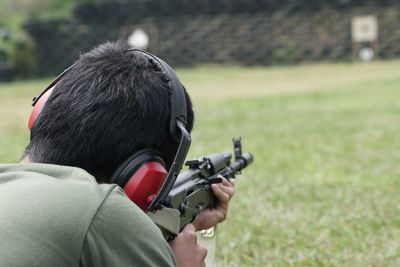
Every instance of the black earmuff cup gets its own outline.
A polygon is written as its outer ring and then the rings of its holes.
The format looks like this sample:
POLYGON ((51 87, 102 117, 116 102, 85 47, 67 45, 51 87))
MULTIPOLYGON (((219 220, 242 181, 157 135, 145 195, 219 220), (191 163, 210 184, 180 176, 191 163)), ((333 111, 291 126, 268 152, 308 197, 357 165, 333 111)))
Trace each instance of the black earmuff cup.
POLYGON ((160 163, 165 167, 165 163, 161 157, 160 153, 154 150, 150 149, 143 149, 134 154, 124 161, 113 174, 109 182, 114 183, 118 185, 123 188, 132 176, 144 163, 149 162, 155 161, 160 163))

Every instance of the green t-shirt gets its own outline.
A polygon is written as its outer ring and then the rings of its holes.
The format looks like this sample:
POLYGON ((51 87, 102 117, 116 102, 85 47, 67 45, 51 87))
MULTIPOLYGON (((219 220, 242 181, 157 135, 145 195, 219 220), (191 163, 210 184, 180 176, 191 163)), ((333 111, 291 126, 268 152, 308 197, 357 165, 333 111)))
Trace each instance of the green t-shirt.
POLYGON ((158 228, 138 207, 129 200, 118 186, 106 184, 98 184, 94 178, 82 169, 62 166, 42 164, 13 164, 9 165, 0 165, 0 266, 15 267, 29 266, 36 267, 104 266, 175 266, 175 259, 169 247, 158 228))

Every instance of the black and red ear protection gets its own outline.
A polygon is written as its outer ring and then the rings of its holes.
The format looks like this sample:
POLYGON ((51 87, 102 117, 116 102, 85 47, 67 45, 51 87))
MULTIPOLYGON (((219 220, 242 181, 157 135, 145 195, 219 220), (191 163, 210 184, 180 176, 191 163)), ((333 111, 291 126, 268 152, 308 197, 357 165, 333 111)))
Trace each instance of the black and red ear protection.
POLYGON ((139 206, 142 210, 147 211, 147 208, 151 203, 160 189, 168 173, 165 168, 165 163, 157 151, 149 149, 145 149, 137 152, 130 157, 117 168, 110 180, 111 182, 119 185, 123 185, 123 188, 127 196, 139 206))
MULTIPOLYGON (((179 143, 178 149, 169 171, 166 170, 164 162, 157 151, 149 149, 140 150, 131 156, 117 168, 110 179, 110 183, 115 183, 122 187, 129 198, 143 210, 147 212, 148 210, 153 211, 162 207, 162 204, 173 186, 183 164, 190 146, 191 141, 190 136, 185 127, 187 122, 186 100, 183 87, 174 71, 167 63, 155 56, 145 51, 135 49, 128 51, 140 53, 157 66, 157 70, 165 74, 169 79, 168 83, 170 90, 170 116, 169 131, 172 138, 179 143)), ((62 73, 37 97, 33 99, 33 109, 29 119, 29 129, 32 129, 39 119, 42 111, 47 100, 55 88, 56 85, 62 78, 74 65, 72 65, 62 73)))
POLYGON ((31 130, 36 122, 39 120, 39 116, 44 107, 45 104, 52 93, 56 85, 61 79, 75 64, 72 65, 66 69, 49 84, 41 93, 41 94, 36 97, 33 98, 32 103, 33 109, 30 115, 28 124, 28 128, 31 130))
POLYGON ((49 97, 53 91, 54 90, 54 86, 48 90, 39 98, 38 99, 36 104, 33 109, 29 118, 28 127, 30 129, 32 129, 33 126, 43 108, 49 97))

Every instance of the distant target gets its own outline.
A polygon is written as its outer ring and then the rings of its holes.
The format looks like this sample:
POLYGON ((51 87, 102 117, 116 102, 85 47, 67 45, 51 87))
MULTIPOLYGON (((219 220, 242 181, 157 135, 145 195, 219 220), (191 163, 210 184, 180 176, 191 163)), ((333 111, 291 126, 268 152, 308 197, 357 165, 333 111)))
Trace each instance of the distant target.
POLYGON ((132 47, 144 50, 146 50, 149 48, 150 40, 149 36, 143 29, 139 28, 137 29, 135 29, 129 36, 127 40, 128 45, 132 47))
POLYGON ((361 61, 366 62, 372 61, 374 58, 374 54, 375 54, 373 49, 369 47, 365 47, 361 49, 360 48, 359 55, 359 59, 360 57, 361 61))

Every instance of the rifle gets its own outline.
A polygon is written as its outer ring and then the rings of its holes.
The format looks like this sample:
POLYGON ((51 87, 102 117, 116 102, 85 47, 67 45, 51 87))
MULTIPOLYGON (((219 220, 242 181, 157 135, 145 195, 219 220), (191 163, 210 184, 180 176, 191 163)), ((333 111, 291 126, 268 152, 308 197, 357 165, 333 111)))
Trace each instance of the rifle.
POLYGON ((155 212, 147 212, 149 216, 161 230, 164 236, 167 241, 172 240, 187 224, 191 223, 200 212, 204 209, 214 207, 217 201, 211 190, 211 184, 223 182, 219 175, 229 179, 233 178, 254 161, 252 153, 242 153, 241 140, 240 138, 233 139, 234 151, 234 158, 232 162, 232 154, 228 152, 217 153, 202 157, 198 159, 186 161, 185 165, 189 167, 188 171, 183 172, 179 175, 167 197, 162 205, 162 209, 155 212))

